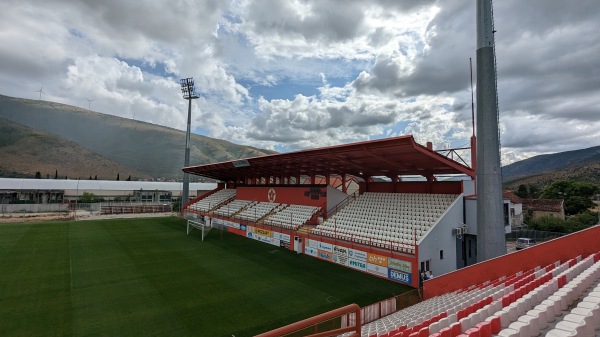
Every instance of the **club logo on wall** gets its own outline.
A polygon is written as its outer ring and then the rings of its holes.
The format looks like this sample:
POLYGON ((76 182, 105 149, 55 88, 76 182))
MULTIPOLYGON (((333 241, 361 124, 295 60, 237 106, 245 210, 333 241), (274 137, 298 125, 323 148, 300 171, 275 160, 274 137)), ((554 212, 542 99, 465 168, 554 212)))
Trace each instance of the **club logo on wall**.
POLYGON ((276 198, 276 193, 274 189, 272 188, 271 187, 268 191, 268 198, 269 202, 275 202, 276 198))
POLYGON ((306 197, 310 197, 311 200, 319 200, 321 196, 322 197, 326 197, 326 191, 322 191, 321 188, 315 187, 317 188, 311 188, 307 191, 304 192, 304 196, 306 197))

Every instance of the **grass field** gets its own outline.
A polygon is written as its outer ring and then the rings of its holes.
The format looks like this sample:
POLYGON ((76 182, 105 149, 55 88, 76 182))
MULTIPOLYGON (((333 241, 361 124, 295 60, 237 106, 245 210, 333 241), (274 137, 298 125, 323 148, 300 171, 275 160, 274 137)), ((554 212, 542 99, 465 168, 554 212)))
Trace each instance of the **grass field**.
POLYGON ((198 231, 186 237, 184 221, 177 218, 111 220, 0 225, 0 336, 228 336, 250 336, 351 303, 366 305, 404 292, 410 289, 401 285, 225 232, 221 241, 219 232, 214 229, 202 243, 198 231))

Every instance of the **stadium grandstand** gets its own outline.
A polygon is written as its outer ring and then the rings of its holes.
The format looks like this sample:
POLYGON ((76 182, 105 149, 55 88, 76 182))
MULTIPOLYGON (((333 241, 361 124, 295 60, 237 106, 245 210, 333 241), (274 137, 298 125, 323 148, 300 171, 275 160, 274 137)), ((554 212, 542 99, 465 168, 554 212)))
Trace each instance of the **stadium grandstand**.
MULTIPOLYGON (((433 150, 431 145, 418 145, 411 136, 392 138, 183 168, 186 172, 218 180, 218 188, 187 203, 184 210, 185 216, 245 237, 285 248, 323 260, 421 289, 423 302, 383 314, 383 309, 371 320, 365 310, 341 308, 333 313, 340 318, 341 326, 334 335, 353 336, 552 336, 595 336, 600 326, 600 247, 600 227, 595 227, 484 262, 477 263, 476 199, 473 182, 474 172, 468 165, 453 160, 433 150), (418 276, 427 270, 436 276, 424 281, 418 276)), ((308 326, 321 322, 325 316, 318 316, 262 335, 267 336, 287 335, 301 324, 308 326)), ((509 214, 505 214, 506 232, 510 230, 509 214)))
POLYGON ((463 196, 473 194, 473 171, 467 166, 438 153, 429 146, 418 145, 411 135, 366 142, 189 167, 183 171, 221 181, 216 189, 194 199, 185 205, 184 212, 186 218, 200 221, 209 226, 222 226, 233 233, 342 265, 418 288, 420 271, 430 271, 437 275, 447 273, 475 262, 476 225, 464 221, 474 216, 465 216, 465 209, 472 205, 463 196), (441 180, 459 176, 461 180, 441 180))

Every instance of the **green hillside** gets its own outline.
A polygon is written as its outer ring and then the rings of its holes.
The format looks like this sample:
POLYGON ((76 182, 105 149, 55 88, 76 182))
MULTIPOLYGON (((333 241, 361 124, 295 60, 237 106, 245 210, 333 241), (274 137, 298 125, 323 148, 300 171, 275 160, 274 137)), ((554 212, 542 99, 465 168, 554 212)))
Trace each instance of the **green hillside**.
MULTIPOLYGON (((162 177, 173 179, 181 178, 185 144, 185 132, 157 125, 99 113, 67 105, 51 102, 15 98, 0 95, 0 117, 43 132, 51 134, 76 144, 100 156, 157 178, 162 177)), ((194 134, 191 139, 190 164, 195 165, 264 155, 272 152, 194 134)))
POLYGON ((0 118, 0 172, 0 176, 11 177, 35 177, 36 172, 40 172, 41 178, 54 178, 57 173, 61 179, 65 177, 86 179, 92 177, 111 180, 116 178, 118 174, 124 179, 130 176, 134 179, 146 179, 151 177, 150 175, 105 158, 86 149, 74 143, 51 134, 26 127, 5 119, 0 118))

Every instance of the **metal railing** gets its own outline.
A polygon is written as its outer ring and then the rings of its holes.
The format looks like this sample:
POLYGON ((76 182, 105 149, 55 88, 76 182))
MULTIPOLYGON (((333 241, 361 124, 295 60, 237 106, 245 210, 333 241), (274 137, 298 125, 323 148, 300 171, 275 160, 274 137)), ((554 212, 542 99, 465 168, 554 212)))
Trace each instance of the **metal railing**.
POLYGON ((530 229, 521 229, 515 230, 513 229, 511 233, 506 234, 506 241, 514 241, 520 238, 528 238, 536 240, 536 242, 541 242, 546 241, 567 235, 564 233, 554 232, 542 231, 530 229))

